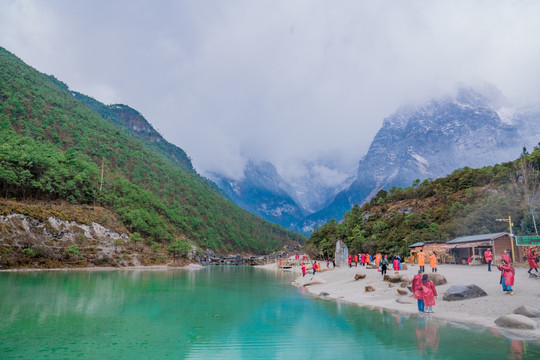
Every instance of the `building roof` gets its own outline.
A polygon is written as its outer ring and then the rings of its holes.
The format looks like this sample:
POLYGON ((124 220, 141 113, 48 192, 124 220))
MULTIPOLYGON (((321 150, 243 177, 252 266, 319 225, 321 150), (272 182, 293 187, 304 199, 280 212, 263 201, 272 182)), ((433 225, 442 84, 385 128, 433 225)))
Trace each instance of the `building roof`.
POLYGON ((434 241, 418 242, 417 242, 411 245, 409 245, 409 249, 410 248, 418 247, 430 244, 441 244, 445 243, 444 241, 432 240, 434 241))
POLYGON ((456 244, 474 242, 484 242, 488 240, 493 240, 497 238, 505 235, 509 235, 509 234, 505 232, 500 232, 502 233, 495 233, 478 235, 459 237, 454 239, 447 242, 447 244, 456 244))

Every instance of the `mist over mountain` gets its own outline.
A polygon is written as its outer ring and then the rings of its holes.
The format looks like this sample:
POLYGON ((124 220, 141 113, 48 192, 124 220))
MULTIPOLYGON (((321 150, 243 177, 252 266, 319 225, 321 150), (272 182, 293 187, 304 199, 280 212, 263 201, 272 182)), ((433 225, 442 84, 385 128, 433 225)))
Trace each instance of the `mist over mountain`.
POLYGON ((338 194, 328 207, 307 217, 303 224, 305 229, 318 225, 332 218, 339 219, 355 204, 361 204, 375 195, 380 189, 388 189, 394 186, 403 187, 410 186, 415 180, 434 179, 446 175, 459 168, 468 167, 481 167, 515 159, 522 151, 524 147, 531 148, 538 143, 540 131, 540 113, 537 107, 512 107, 504 97, 495 87, 487 85, 480 88, 460 87, 455 95, 432 100, 421 105, 403 107, 384 120, 383 125, 375 137, 366 155, 360 160, 355 180, 348 189, 338 194))
MULTIPOLYGON (((356 174, 330 186, 323 184, 320 174, 315 173, 316 164, 311 164, 311 171, 293 181, 285 174, 279 174, 271 164, 264 165, 272 169, 271 176, 261 176, 259 172, 254 172, 254 164, 250 163, 242 179, 229 183, 229 188, 238 187, 233 197, 222 181, 216 182, 236 203, 248 210, 259 209, 255 213, 269 220, 298 231, 309 233, 314 227, 322 224, 333 218, 339 221, 354 204, 361 204, 375 195, 382 189, 410 186, 415 180, 433 179, 447 175, 457 169, 465 167, 481 167, 515 159, 526 147, 530 149, 538 143, 540 132, 540 106, 516 106, 511 104, 496 87, 489 85, 477 87, 460 86, 454 94, 430 100, 422 104, 410 104, 399 109, 392 115, 386 118, 372 142, 367 154, 359 161, 356 174), (308 213, 300 222, 294 223, 298 216, 308 213), (262 197, 255 189, 263 189, 267 190, 262 197)), ((220 177, 214 173, 215 180, 220 177)))

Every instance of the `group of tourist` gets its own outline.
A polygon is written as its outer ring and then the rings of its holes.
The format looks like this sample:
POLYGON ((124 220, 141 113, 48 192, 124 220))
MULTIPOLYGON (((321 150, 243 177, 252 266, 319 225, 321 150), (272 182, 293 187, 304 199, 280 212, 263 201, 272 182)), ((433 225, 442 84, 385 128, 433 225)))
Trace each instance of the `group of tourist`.
MULTIPOLYGON (((419 312, 433 313, 432 306, 435 306, 435 299, 437 292, 434 284, 425 273, 425 267, 426 255, 421 248, 417 255, 417 259, 419 267, 418 274, 413 278, 411 290, 417 300, 418 308, 419 312)), ((509 250, 505 250, 501 256, 501 261, 497 268, 501 272, 500 283, 505 294, 513 295, 515 290, 513 290, 515 274, 515 269, 513 268, 509 250)), ((386 274, 389 264, 388 255, 382 255, 379 253, 373 258, 367 253, 348 255, 348 264, 351 268, 353 261, 357 267, 359 262, 363 266, 374 262, 379 268, 382 275, 386 274)), ((538 267, 539 257, 531 246, 526 256, 529 264, 528 273, 532 276, 533 269, 538 275, 538 267)), ((437 273, 437 256, 434 250, 429 256, 429 264, 433 273, 437 273)), ((397 272, 401 269, 401 257, 396 253, 392 258, 393 268, 397 272)), ((493 259, 493 254, 489 248, 484 253, 484 257, 490 272, 493 259)), ((321 271, 321 265, 314 261, 312 266, 314 276, 317 271, 321 271)), ((302 262, 301 269, 303 277, 306 273, 306 265, 302 262)), ((294 258, 298 259, 298 252, 294 258)), ((330 263, 328 259, 327 266, 328 268, 330 263)), ((335 260, 332 265, 335 267, 335 260)))
MULTIPOLYGON (((437 257, 437 255, 434 250, 429 256, 429 261, 430 267, 432 272, 437 272, 437 266, 438 262, 437 257)), ((423 249, 419 249, 421 250, 417 253, 418 260, 418 264, 422 272, 425 272, 425 267, 426 255, 423 251, 423 249)))
POLYGON ((353 262, 355 267, 357 267, 359 263, 360 265, 364 266, 373 262, 378 263, 377 256, 379 260, 380 258, 380 254, 376 255, 375 259, 368 253, 362 253, 360 254, 349 254, 348 259, 348 264, 350 268, 351 266, 352 268, 353 262))

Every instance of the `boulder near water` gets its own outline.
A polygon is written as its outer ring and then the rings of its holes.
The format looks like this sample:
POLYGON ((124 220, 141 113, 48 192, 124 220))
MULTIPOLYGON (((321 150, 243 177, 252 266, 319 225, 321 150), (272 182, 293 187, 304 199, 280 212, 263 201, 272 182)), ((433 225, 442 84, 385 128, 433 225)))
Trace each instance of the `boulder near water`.
POLYGON ((413 304, 415 301, 415 299, 409 296, 403 295, 396 299, 396 302, 403 304, 413 304))
POLYGON ((529 318, 533 318, 540 317, 540 309, 524 305, 514 310, 514 314, 519 314, 525 316, 529 318))
POLYGON ((495 320, 495 324, 501 327, 516 329, 536 329, 536 323, 532 320, 524 315, 516 314, 510 314, 508 315, 504 315, 500 317, 495 320))
POLYGON ((448 301, 453 301, 470 299, 484 296, 488 296, 486 292, 476 285, 452 285, 446 292, 443 296, 443 300, 448 301))

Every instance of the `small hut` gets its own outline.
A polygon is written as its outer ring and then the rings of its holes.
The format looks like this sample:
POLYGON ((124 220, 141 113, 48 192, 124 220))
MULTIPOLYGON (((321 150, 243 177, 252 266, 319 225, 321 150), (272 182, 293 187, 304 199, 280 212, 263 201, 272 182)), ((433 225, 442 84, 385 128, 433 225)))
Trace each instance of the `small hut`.
POLYGON ((522 250, 517 246, 516 241, 509 233, 504 232, 500 233, 494 233, 459 237, 449 241, 444 245, 449 251, 449 262, 460 264, 478 265, 485 263, 484 254, 485 250, 489 248, 492 250, 494 257, 494 263, 500 259, 505 250, 510 250, 514 262, 521 262, 523 257, 522 250))

